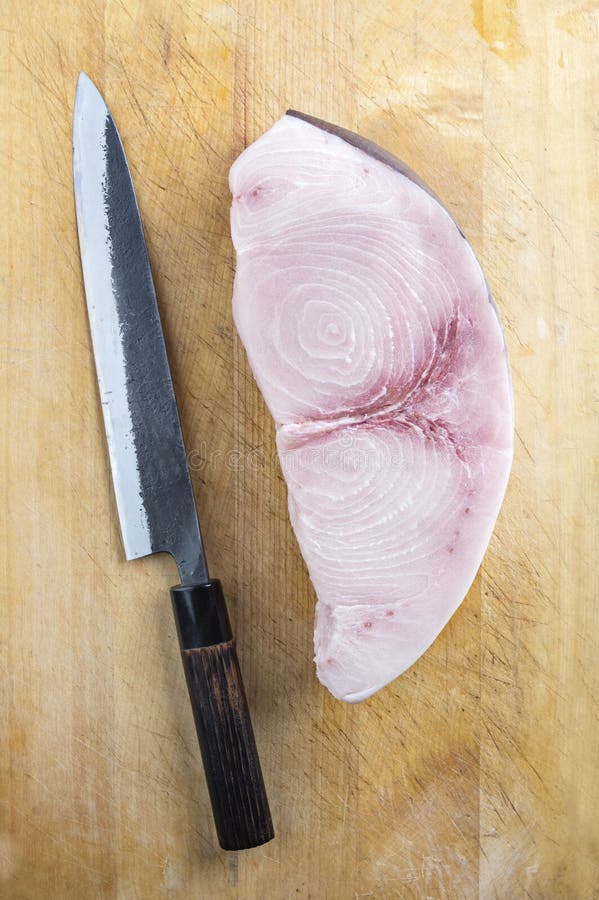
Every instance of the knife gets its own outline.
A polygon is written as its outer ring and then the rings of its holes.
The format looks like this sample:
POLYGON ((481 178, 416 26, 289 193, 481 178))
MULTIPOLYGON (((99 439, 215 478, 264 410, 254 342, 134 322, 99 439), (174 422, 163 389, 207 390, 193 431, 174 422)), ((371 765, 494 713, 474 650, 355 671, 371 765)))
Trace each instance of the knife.
POLYGON ((234 641, 220 581, 209 577, 157 302, 141 220, 128 164, 116 125, 98 89, 83 72, 77 83, 73 131, 74 190, 80 253, 97 376, 125 554, 129 560, 164 551, 173 555, 181 582, 170 591, 182 658, 219 842, 222 849, 237 850, 261 845, 275 837, 234 641))

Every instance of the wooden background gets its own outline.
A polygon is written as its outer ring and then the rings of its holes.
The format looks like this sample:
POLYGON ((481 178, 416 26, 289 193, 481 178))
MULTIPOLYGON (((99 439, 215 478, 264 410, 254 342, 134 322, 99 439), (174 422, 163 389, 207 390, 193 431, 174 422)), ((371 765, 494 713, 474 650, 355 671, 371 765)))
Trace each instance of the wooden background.
POLYGON ((2 5, 2 264, 0 372, 2 646, 0 892, 6 898, 434 898, 589 898, 599 896, 597 500, 598 427, 597 192, 598 8, 596 2, 491 0, 241 2, 6 0, 2 5), (273 429, 232 326, 230 303, 234 264, 228 224, 228 168, 238 154, 289 107, 294 107, 362 132, 404 159, 443 197, 480 254, 507 330, 517 411, 516 458, 504 508, 480 574, 462 607, 429 652, 398 682, 359 706, 342 705, 317 684, 311 660, 313 593, 287 519, 285 487, 274 457, 273 429), (212 571, 222 577, 230 601, 277 831, 274 843, 236 855, 217 849, 168 600, 176 571, 167 557, 124 562, 110 482, 82 288, 71 187, 71 114, 78 70, 94 78, 112 107, 127 150, 143 214, 212 571))

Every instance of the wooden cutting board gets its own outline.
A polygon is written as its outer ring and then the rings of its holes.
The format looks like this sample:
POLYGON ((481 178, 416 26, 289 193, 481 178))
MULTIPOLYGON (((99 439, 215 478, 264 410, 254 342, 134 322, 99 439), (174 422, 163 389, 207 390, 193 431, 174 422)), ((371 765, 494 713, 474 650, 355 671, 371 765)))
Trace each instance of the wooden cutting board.
POLYGON ((592 898, 599 885, 597 505, 598 424, 597 213, 597 3, 504 0, 363 3, 341 0, 223 2, 6 0, 2 12, 2 337, 0 342, 2 723, 0 890, 6 898, 462 898, 592 898), (393 685, 359 706, 342 705, 317 684, 311 658, 314 595, 287 518, 285 488, 275 456, 273 429, 233 327, 230 307, 234 262, 228 223, 228 168, 242 149, 271 125, 290 106, 363 132, 411 164, 446 202, 479 252, 507 330, 517 414, 516 457, 505 504, 481 570, 461 609, 425 656, 393 685), (235 855, 217 849, 168 598, 176 572, 167 557, 124 562, 110 480, 82 289, 71 185, 71 113, 78 70, 85 69, 105 93, 123 135, 142 210, 211 566, 222 579, 230 602, 277 832, 274 843, 235 855))

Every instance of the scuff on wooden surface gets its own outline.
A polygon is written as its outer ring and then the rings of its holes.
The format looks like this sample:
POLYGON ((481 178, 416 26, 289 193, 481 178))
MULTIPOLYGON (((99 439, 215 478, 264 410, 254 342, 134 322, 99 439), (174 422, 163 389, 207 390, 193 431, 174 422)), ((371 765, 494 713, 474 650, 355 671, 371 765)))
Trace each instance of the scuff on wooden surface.
POLYGON ((2 453, 2 731, 0 880, 10 898, 155 897, 592 897, 599 879, 598 783, 592 749, 598 742, 597 466, 598 424, 596 281, 597 156, 591 128, 597 127, 596 6, 591 3, 424 2, 316 0, 309 5, 148 0, 37 4, 8 0, 2 14, 3 286, 0 386, 2 453), (227 173, 234 158, 290 106, 356 130, 407 160, 442 197, 479 253, 506 325, 516 398, 517 452, 508 497, 481 572, 462 608, 428 653, 395 684, 357 708, 336 703, 316 682, 311 660, 313 594, 287 519, 285 491, 274 453, 274 433, 230 320, 233 255, 229 234, 227 173), (76 76, 83 68, 98 82, 115 114, 130 159, 144 222, 210 561, 228 594, 278 839, 265 847, 232 857, 217 850, 168 599, 175 572, 167 558, 124 562, 111 488, 81 282, 71 186, 71 118, 76 76))

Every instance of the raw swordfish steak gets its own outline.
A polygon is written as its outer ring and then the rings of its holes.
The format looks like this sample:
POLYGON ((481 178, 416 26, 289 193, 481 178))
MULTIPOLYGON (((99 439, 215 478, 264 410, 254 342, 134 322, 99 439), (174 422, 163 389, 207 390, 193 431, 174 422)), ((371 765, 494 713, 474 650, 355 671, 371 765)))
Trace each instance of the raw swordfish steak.
POLYGON ((355 134, 292 111, 240 155, 230 171, 232 235, 237 257, 233 304, 235 322, 257 382, 276 424, 277 448, 287 485, 290 519, 316 592, 315 657, 319 679, 337 698, 352 702, 364 699, 401 674, 429 647, 467 594, 485 552, 502 502, 512 458, 514 425, 509 369, 501 324, 478 261, 455 221, 428 187, 399 160, 355 134))

